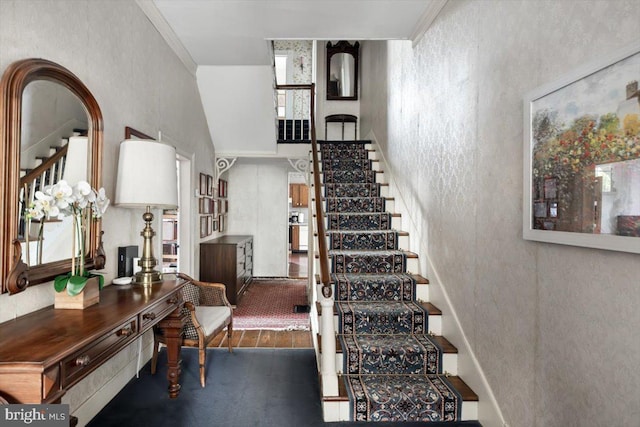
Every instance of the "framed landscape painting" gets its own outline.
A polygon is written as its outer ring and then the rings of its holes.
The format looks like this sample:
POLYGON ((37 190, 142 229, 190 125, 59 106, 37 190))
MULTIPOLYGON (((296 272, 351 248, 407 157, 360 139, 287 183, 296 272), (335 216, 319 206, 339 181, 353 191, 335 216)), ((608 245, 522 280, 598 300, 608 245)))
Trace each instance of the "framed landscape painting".
POLYGON ((622 251, 640 254, 640 42, 600 60, 587 64, 558 80, 543 86, 527 94, 524 99, 524 170, 523 237, 529 240, 622 251))

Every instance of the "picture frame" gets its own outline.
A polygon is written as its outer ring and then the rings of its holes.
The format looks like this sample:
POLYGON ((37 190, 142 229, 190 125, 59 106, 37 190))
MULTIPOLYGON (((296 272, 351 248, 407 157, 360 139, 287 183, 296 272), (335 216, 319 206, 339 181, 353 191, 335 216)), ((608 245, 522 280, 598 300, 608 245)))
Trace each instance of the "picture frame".
POLYGON ((218 194, 220 198, 226 198, 227 196, 227 181, 223 179, 219 179, 218 182, 218 194))
POLYGON ((207 195, 211 197, 213 196, 213 176, 209 175, 206 175, 206 181, 207 195))
POLYGON ((204 238, 208 236, 209 235, 208 230, 208 223, 207 216, 201 216, 200 219, 200 238, 204 238))
POLYGON ((224 214, 220 214, 219 216, 218 214, 218 231, 220 232, 224 232, 226 229, 226 225, 225 216, 224 214))
POLYGON ((212 202, 211 204, 212 199, 207 197, 201 197, 199 200, 199 213, 202 214, 210 214, 212 213, 211 209, 212 205, 212 202))
POLYGON ((640 219, 639 199, 640 191, 640 123, 636 123, 640 113, 640 40, 618 51, 587 63, 564 75, 527 93, 523 99, 524 150, 523 187, 523 238, 527 240, 635 253, 640 253, 640 219), (618 224, 629 218, 633 219, 637 234, 625 235, 618 224), (617 191, 603 191, 603 179, 617 191), (605 166, 608 170, 605 178, 599 170, 605 166))
POLYGON ((203 173, 199 173, 199 195, 203 196, 207 195, 207 175, 203 173))

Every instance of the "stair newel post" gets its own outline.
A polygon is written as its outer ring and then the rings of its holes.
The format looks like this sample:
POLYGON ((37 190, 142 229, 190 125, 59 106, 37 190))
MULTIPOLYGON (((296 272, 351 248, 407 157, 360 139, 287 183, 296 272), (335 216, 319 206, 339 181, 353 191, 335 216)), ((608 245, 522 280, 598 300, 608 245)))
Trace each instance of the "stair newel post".
POLYGON ((322 389, 325 396, 339 396, 338 386, 338 382, 336 370, 336 355, 335 332, 333 311, 334 303, 333 296, 326 298, 324 295, 320 297, 320 303, 322 308, 321 343, 322 347, 321 360, 322 389))

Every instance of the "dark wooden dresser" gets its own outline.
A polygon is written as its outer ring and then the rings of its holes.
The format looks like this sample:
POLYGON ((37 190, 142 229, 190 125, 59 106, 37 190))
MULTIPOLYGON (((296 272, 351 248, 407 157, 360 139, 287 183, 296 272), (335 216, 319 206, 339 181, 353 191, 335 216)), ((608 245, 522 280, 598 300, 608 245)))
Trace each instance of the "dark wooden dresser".
POLYGON ((246 235, 228 235, 200 243, 200 281, 226 284, 226 294, 229 301, 232 305, 237 305, 247 285, 251 282, 253 275, 253 237, 246 235))
POLYGON ((104 288, 100 293, 100 302, 83 310, 55 309, 51 306, 0 324, 0 395, 11 403, 58 403, 67 390, 100 366, 154 325, 160 325, 172 343, 167 343, 169 390, 170 397, 178 397, 180 386, 178 382, 180 371, 180 348, 184 316, 181 312, 183 302, 180 290, 188 282, 178 279, 155 284, 148 290, 132 285, 121 286, 113 285, 104 288))

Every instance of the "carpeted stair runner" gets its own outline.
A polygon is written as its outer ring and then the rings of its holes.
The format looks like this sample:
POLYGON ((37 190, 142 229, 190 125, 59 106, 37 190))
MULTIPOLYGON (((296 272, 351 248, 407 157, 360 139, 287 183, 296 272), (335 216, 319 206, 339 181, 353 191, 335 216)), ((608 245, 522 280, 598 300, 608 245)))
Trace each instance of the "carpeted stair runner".
POLYGON ((363 143, 325 143, 320 145, 332 278, 338 322, 339 339, 344 355, 343 375, 350 402, 352 421, 456 421, 460 419, 462 398, 442 373, 442 347, 428 335, 428 311, 416 301, 416 281, 407 271, 407 254, 398 248, 398 232, 392 229, 391 213, 385 211, 385 199, 380 197, 380 187, 363 143))

